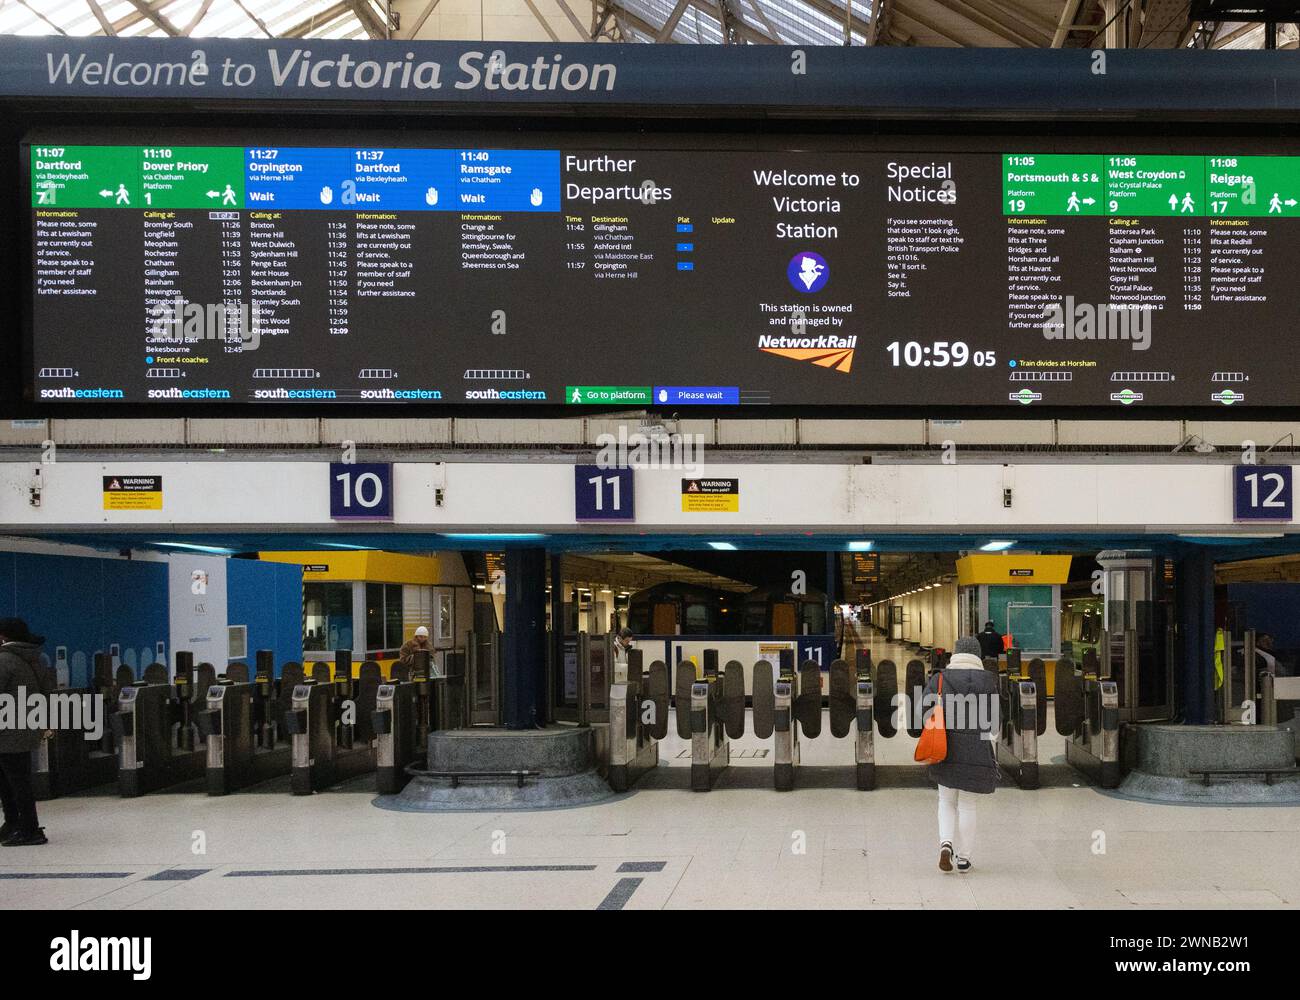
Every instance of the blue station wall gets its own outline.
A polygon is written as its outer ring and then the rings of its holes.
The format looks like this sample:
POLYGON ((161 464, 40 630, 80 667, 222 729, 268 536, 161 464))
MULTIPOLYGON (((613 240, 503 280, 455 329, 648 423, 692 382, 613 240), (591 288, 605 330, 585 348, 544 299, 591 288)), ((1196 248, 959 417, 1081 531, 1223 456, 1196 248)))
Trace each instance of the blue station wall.
POLYGON ((15 615, 26 620, 33 632, 46 636, 45 651, 53 663, 57 646, 67 647, 70 684, 80 687, 89 683, 94 654, 119 643, 121 662, 137 672, 156 660, 156 643, 169 641, 168 564, 104 558, 0 552, 0 607, 5 615, 15 615))
POLYGON ((276 676, 286 661, 302 661, 302 568, 297 565, 231 558, 227 563, 227 617, 231 626, 245 625, 248 629, 248 656, 242 659, 252 667, 255 662, 255 652, 260 649, 272 649, 275 654, 276 676))

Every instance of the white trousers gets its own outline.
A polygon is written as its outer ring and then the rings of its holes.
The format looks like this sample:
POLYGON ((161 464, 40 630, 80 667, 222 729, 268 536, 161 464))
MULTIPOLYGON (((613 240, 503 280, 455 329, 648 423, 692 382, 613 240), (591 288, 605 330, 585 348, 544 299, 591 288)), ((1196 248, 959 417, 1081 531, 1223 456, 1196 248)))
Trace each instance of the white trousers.
POLYGON ((977 821, 976 810, 976 795, 940 785, 938 789, 938 824, 940 841, 952 843, 957 856, 970 859, 974 848, 977 821))

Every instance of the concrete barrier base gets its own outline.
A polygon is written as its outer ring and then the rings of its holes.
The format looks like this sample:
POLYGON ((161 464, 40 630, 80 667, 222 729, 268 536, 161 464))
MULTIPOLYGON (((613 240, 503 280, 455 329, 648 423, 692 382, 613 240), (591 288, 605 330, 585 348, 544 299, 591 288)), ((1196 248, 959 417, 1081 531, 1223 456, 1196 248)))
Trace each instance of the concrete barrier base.
POLYGON ((513 730, 482 728, 433 732, 429 735, 426 773, 417 773, 398 795, 377 797, 375 804, 383 808, 413 812, 538 810, 590 804, 614 796, 614 792, 598 773, 593 732, 590 728, 554 726, 538 730, 513 730), (539 772, 519 779, 508 775, 475 776, 475 772, 515 772, 521 771, 539 772), (458 777, 443 776, 437 772, 455 773, 458 777))

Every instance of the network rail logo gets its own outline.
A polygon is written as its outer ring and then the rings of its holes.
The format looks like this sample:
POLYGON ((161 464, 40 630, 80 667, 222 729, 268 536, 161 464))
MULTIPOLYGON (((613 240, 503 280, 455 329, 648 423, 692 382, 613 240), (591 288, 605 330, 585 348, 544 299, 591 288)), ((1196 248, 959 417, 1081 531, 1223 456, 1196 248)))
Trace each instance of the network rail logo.
POLYGON ((857 342, 857 335, 843 336, 826 334, 816 336, 760 335, 758 342, 759 349, 767 353, 794 360, 806 362, 846 374, 851 371, 857 342))

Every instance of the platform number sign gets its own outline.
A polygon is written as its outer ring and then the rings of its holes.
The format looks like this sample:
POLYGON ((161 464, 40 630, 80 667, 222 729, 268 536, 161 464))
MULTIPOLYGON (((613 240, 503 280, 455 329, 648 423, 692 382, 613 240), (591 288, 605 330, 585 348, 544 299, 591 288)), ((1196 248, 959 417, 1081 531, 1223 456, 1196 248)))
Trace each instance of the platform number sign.
POLYGON ((1293 514, 1293 468, 1289 466, 1270 466, 1240 465, 1234 467, 1234 521, 1291 521, 1293 514))
POLYGON ((633 472, 632 468, 604 468, 594 465, 576 465, 575 470, 575 521, 615 522, 629 522, 635 519, 633 472))
POLYGON ((332 520, 354 520, 391 521, 393 516, 392 467, 390 463, 330 463, 330 516, 332 520))

